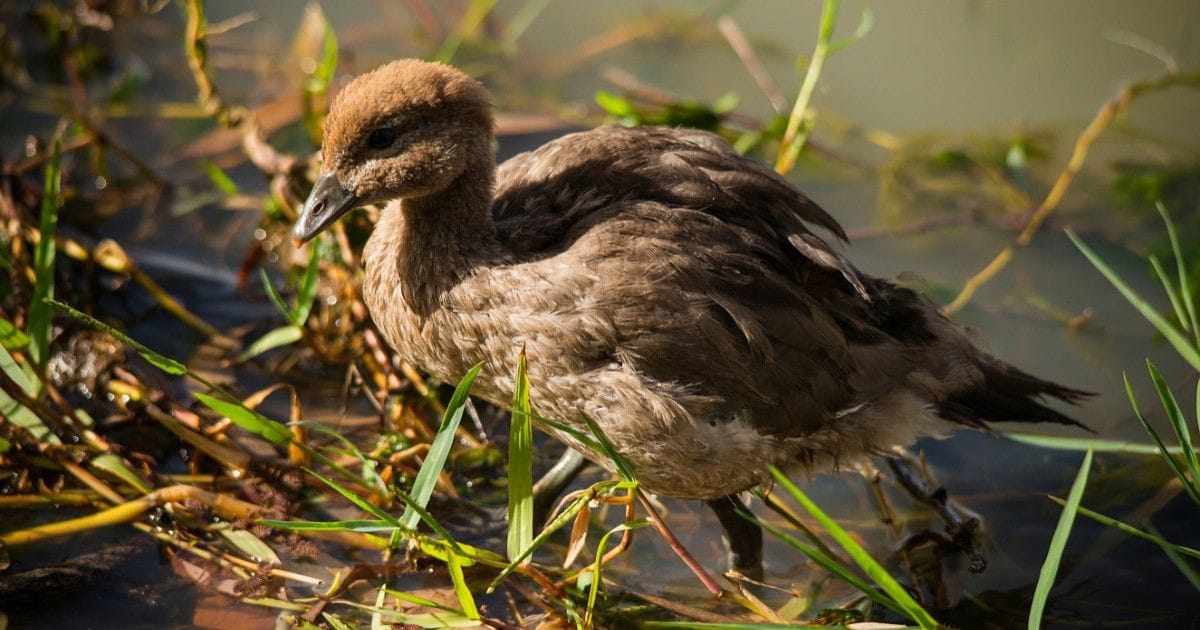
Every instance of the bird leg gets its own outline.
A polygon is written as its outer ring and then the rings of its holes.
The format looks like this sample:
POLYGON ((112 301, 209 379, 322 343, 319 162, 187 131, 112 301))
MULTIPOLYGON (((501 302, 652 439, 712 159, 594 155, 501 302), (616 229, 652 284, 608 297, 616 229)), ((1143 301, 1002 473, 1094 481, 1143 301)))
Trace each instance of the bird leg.
POLYGON ((758 524, 747 519, 738 512, 749 514, 749 510, 736 493, 727 496, 704 501, 716 515, 723 529, 723 540, 728 551, 727 560, 728 568, 755 580, 761 580, 763 576, 762 559, 763 537, 762 529, 758 524))
POLYGON ((895 457, 888 457, 887 461, 900 486, 914 499, 932 508, 946 523, 946 534, 953 546, 965 553, 970 562, 969 569, 972 573, 980 573, 986 568, 987 562, 977 549, 975 540, 980 521, 978 517, 966 515, 964 510, 948 500, 945 487, 937 486, 920 465, 913 462, 911 456, 903 453, 895 457))

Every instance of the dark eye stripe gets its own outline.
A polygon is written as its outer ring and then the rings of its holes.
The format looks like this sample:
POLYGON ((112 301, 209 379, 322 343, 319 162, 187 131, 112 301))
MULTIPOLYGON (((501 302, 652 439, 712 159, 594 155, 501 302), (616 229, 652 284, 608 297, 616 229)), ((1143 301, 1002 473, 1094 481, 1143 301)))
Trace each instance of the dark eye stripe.
POLYGON ((393 128, 380 128, 372 131, 367 138, 367 144, 369 148, 377 150, 387 148, 391 146, 397 137, 397 131, 393 128))

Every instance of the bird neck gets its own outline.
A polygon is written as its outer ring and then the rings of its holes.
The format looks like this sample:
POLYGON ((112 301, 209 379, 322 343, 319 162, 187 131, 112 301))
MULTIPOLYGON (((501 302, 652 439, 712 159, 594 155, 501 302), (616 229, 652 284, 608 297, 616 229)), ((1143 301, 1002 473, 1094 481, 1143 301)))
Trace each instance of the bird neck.
POLYGON ((382 238, 378 248, 367 256, 367 265, 398 285, 408 308, 424 316, 437 308, 439 298, 475 268, 495 259, 499 249, 491 216, 495 163, 489 152, 473 159, 458 177, 444 189, 424 196, 408 198, 392 203, 381 215, 375 233, 382 238))

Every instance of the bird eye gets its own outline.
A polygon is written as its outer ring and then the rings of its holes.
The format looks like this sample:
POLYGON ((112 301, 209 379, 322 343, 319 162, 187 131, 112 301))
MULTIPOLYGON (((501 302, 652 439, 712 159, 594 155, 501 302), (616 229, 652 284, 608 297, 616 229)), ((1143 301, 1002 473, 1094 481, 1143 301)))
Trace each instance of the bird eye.
POLYGON ((367 144, 369 148, 377 150, 388 148, 393 144, 397 136, 396 130, 392 128, 380 128, 372 131, 367 138, 367 144))

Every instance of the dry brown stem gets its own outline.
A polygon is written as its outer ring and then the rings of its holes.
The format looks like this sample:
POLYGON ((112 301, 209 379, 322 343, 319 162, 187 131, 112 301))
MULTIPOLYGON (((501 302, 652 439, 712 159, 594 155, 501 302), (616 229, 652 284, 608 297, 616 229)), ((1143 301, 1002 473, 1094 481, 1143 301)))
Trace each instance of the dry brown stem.
POLYGON ((1047 218, 1059 205, 1084 163, 1093 144, 1122 112, 1137 98, 1143 95, 1176 86, 1200 86, 1200 72, 1193 72, 1184 74, 1169 72, 1163 75, 1130 83, 1102 106, 1089 124, 1077 138, 1070 159, 1041 203, 1028 217, 1016 239, 997 253, 995 257, 977 273, 967 280, 958 296, 942 310, 948 316, 952 316, 961 310, 981 287, 1003 270, 1011 260, 1017 249, 1027 246, 1047 218))

